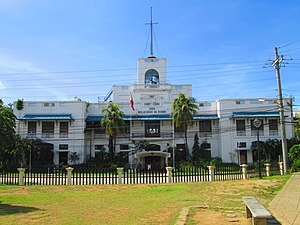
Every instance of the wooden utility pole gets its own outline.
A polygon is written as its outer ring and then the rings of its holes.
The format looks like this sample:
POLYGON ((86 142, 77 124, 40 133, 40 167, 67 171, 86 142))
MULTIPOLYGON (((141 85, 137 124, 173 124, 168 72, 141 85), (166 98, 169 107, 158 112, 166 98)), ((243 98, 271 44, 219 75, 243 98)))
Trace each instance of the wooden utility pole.
POLYGON ((272 64, 276 70, 276 75, 278 91, 278 102, 280 118, 281 131, 282 151, 283 160, 284 168, 284 174, 286 174, 288 169, 288 153, 287 144, 286 133, 284 115, 284 107, 283 102, 281 85, 280 72, 280 65, 283 59, 282 58, 280 59, 278 54, 278 50, 276 46, 274 50, 275 58, 275 59, 272 64))

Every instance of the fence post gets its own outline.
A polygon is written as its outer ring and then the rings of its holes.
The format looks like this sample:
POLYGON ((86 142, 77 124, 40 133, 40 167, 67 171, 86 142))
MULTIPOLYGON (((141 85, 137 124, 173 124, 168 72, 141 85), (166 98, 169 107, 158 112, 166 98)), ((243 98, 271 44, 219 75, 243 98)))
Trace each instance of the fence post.
POLYGON ((284 175, 283 166, 283 162, 279 162, 278 164, 279 164, 280 175, 284 175))
POLYGON ((245 179, 243 180, 247 179, 247 169, 248 165, 247 164, 244 164, 240 165, 242 168, 242 179, 245 179))
POLYGON ((215 166, 207 166, 209 170, 209 181, 214 181, 215 179, 215 166))
POLYGON ((72 167, 68 167, 67 169, 66 167, 67 175, 67 185, 71 185, 72 183, 72 174, 73 168, 72 167))
POLYGON ((173 181, 173 176, 172 169, 174 168, 170 167, 166 167, 167 173, 167 181, 168 183, 172 183, 173 181))
POLYGON ((25 175, 25 168, 17 168, 17 169, 19 172, 19 185, 25 185, 24 179, 25 175))
POLYGON ((266 176, 270 176, 270 168, 271 164, 269 163, 264 164, 266 167, 266 176))
POLYGON ((124 168, 119 167, 118 169, 117 167, 118 180, 117 184, 122 184, 123 182, 122 181, 124 168))

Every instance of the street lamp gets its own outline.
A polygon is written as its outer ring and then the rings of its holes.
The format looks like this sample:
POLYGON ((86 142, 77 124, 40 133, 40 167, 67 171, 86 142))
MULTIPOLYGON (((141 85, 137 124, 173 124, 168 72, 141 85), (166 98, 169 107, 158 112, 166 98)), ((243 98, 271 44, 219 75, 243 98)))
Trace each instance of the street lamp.
POLYGON ((260 152, 259 134, 259 128, 261 127, 262 123, 262 121, 260 119, 256 118, 255 119, 253 122, 253 125, 256 127, 257 131, 257 150, 258 166, 259 178, 262 178, 261 173, 261 167, 260 152))

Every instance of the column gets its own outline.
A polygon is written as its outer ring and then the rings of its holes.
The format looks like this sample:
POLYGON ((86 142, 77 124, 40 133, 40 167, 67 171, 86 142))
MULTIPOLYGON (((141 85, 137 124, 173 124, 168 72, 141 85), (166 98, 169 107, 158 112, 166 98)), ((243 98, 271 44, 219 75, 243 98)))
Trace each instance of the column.
POLYGON ((72 183, 72 174, 73 168, 72 167, 68 167, 67 169, 66 167, 67 175, 67 185, 71 185, 72 183))
POLYGON ((242 169, 242 179, 247 179, 247 169, 248 165, 247 164, 244 164, 240 165, 242 169))
POLYGON ((270 170, 271 164, 269 163, 264 164, 266 167, 266 176, 270 176, 270 170))
POLYGON ((279 162, 278 164, 279 164, 280 175, 284 175, 284 173, 283 162, 279 162))
POLYGON ((214 181, 215 179, 215 166, 208 166, 209 172, 209 181, 214 181))
POLYGON ((25 168, 17 168, 17 169, 19 172, 19 185, 25 185, 25 180, 24 182, 25 174, 25 168))
POLYGON ((172 183, 173 181, 173 175, 172 171, 173 167, 166 167, 167 173, 167 181, 168 183, 172 183))
POLYGON ((123 180, 122 177, 123 179, 123 174, 124 168, 117 168, 117 172, 118 178, 117 184, 123 184, 123 180))

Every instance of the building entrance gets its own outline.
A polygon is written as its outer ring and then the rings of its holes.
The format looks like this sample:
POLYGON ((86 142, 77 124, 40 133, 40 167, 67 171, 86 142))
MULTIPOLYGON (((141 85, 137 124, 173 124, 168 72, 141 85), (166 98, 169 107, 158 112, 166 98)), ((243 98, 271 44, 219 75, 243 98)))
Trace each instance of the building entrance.
POLYGON ((162 158, 159 156, 146 156, 145 159, 145 164, 146 170, 156 170, 161 169, 161 164, 162 158))

